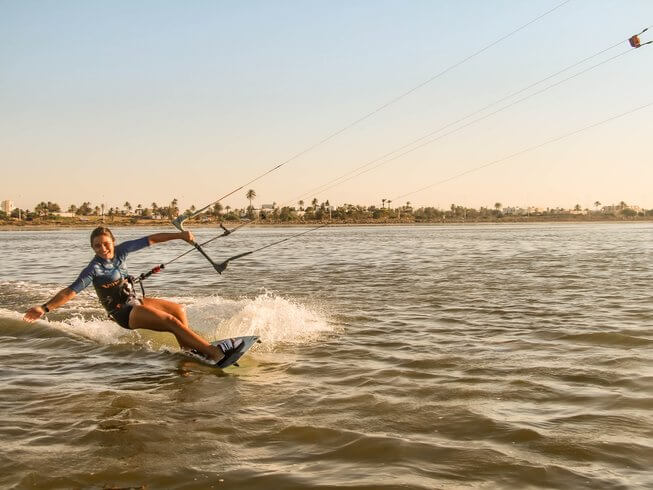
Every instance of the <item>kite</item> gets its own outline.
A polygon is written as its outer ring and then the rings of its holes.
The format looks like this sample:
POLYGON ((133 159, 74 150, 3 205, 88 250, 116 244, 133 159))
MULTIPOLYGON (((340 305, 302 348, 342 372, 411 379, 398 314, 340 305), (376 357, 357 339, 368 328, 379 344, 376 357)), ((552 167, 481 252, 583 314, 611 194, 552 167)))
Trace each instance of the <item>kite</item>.
POLYGON ((648 30, 648 28, 645 29, 639 33, 630 37, 628 41, 629 41, 630 46, 634 48, 639 48, 645 45, 653 43, 653 41, 649 41, 644 43, 642 43, 639 37, 642 34, 648 30))

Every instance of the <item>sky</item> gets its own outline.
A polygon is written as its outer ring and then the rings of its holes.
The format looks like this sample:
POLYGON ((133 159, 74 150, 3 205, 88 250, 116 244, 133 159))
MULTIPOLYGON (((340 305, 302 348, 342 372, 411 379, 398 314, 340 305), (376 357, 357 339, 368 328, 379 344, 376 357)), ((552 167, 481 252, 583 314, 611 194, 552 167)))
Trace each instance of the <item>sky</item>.
MULTIPOLYGON (((224 206, 246 207, 246 189, 256 190, 256 204, 296 205, 299 200, 370 205, 389 198, 397 205, 410 201, 413 206, 506 206, 569 207, 625 202, 653 209, 651 141, 652 95, 653 45, 630 50, 626 39, 653 23, 653 0, 464 0, 266 0, 177 2, 161 0, 94 2, 62 0, 0 0, 0 200, 9 199, 22 208, 32 208, 40 201, 54 201, 65 207, 87 201, 108 206, 166 204, 177 197, 181 208, 205 206, 284 162, 288 163, 222 201, 224 206), (430 133, 435 141, 386 162, 378 159, 430 133), (489 105, 604 50, 603 54, 484 110, 489 105), (533 150, 520 152, 636 109, 641 109, 533 150), (495 42, 558 6, 555 10, 502 40, 495 42), (602 62, 600 66, 567 80, 562 80, 602 62), (384 108, 355 124, 351 124, 386 104, 384 108), (341 183, 333 180, 346 175, 353 177, 341 183), (370 170, 358 177, 352 170, 370 170)), ((641 36, 642 41, 653 40, 653 29, 641 36)))

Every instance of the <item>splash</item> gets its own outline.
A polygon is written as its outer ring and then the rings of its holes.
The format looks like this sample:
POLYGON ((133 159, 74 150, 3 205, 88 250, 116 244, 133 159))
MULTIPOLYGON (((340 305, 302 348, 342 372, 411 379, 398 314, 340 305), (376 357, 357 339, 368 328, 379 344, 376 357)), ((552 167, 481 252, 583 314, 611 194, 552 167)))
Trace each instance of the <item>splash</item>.
POLYGON ((211 340, 242 335, 258 335, 264 342, 258 349, 270 350, 280 343, 302 344, 314 342, 336 330, 336 326, 330 322, 328 316, 321 308, 304 305, 292 300, 266 292, 252 299, 246 298, 235 300, 224 299, 218 296, 190 300, 178 297, 179 301, 185 303, 190 325, 211 340))
MULTIPOLYGON (((209 341, 241 335, 257 335, 264 341, 254 349, 271 351, 281 344, 305 344, 315 342, 337 329, 320 308, 309 306, 266 292, 254 298, 226 299, 219 296, 170 298, 185 306, 191 327, 209 341)), ((57 321, 39 320, 34 324, 42 330, 58 331, 64 334, 86 339, 101 345, 131 345, 155 351, 178 351, 178 345, 171 334, 142 330, 130 331, 120 327, 106 317, 102 310, 83 301, 82 304, 70 305, 69 316, 57 321)), ((22 328, 28 325, 22 322, 23 313, 0 308, 0 317, 22 328)), ((29 335, 28 331, 22 332, 29 335)))

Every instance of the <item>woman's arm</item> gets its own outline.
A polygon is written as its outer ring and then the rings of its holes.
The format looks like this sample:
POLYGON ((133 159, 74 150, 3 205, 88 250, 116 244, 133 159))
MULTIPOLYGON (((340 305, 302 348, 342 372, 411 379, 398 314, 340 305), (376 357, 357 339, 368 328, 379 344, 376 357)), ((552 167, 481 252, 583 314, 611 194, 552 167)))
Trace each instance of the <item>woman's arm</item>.
POLYGON ((189 231, 185 231, 177 233, 160 233, 151 235, 147 237, 150 245, 152 245, 156 243, 160 243, 176 239, 181 239, 187 242, 192 244, 194 242, 194 238, 193 234, 189 231))
POLYGON ((48 312, 63 305, 75 297, 77 293, 69 288, 65 288, 60 291, 51 299, 42 305, 33 307, 27 311, 23 318, 24 321, 31 323, 39 319, 46 313, 46 307, 48 312))

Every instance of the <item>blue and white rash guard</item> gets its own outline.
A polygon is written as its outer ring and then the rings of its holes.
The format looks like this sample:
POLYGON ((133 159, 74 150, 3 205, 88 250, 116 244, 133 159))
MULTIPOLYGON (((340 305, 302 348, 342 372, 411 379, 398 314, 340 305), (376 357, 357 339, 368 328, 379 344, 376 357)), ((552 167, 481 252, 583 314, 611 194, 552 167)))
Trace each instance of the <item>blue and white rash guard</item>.
MULTIPOLYGON (((149 240, 147 236, 142 238, 123 242, 114 248, 114 257, 110 260, 106 260, 96 255, 82 271, 78 277, 69 287, 73 291, 78 294, 92 283, 102 304, 111 315, 122 302, 129 298, 129 292, 125 290, 126 279, 129 275, 126 266, 126 258, 129 253, 137 251, 149 246, 149 240)), ((130 290, 131 285, 127 283, 130 290)))

